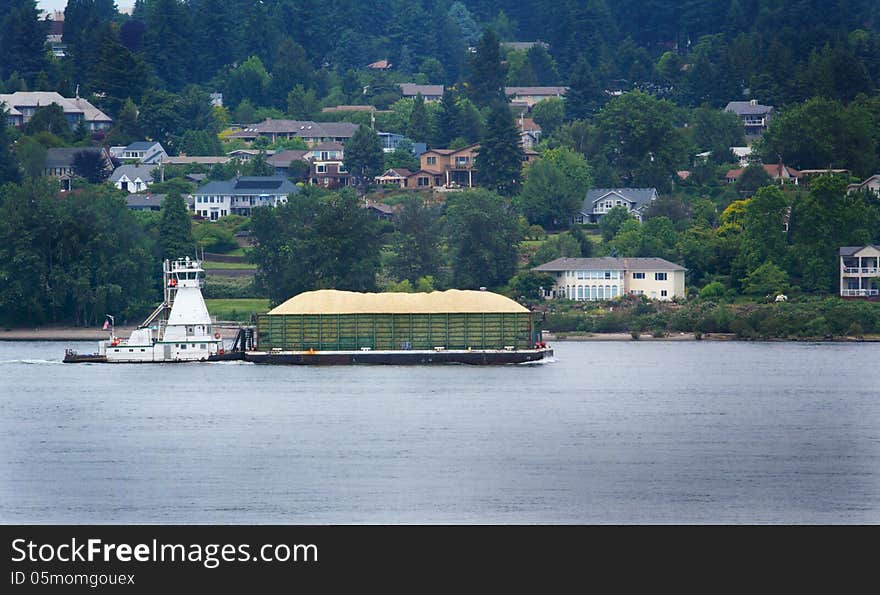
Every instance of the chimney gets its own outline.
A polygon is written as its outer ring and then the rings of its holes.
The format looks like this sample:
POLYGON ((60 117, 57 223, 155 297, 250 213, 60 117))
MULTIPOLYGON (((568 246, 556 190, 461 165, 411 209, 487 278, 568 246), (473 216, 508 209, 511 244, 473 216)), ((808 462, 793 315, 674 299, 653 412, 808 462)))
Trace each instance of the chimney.
POLYGON ((751 106, 757 106, 757 100, 755 99, 751 99, 749 103, 750 103, 751 106))

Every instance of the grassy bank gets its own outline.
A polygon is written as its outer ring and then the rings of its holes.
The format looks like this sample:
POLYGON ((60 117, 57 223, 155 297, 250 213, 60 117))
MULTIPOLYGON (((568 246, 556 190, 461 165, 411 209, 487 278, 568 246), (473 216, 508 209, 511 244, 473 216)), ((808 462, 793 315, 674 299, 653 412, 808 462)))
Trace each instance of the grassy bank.
POLYGON ((228 299, 206 299, 205 301, 210 315, 220 320, 248 322, 253 314, 264 313, 269 310, 269 300, 264 298, 240 298, 228 299))
POLYGON ((808 297, 781 303, 728 303, 699 300, 683 304, 651 302, 631 296, 624 299, 598 304, 568 303, 549 304, 543 329, 556 333, 603 333, 646 332, 656 336, 680 332, 693 333, 698 337, 703 333, 731 333, 742 339, 829 339, 837 337, 859 337, 880 334, 880 304, 863 301, 845 301, 835 297, 822 298, 808 297))

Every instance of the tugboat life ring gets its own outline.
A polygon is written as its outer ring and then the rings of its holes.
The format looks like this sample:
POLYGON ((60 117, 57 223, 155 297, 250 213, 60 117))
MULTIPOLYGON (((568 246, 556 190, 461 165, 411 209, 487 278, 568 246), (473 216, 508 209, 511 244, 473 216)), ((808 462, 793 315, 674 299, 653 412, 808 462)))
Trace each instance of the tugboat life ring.
POLYGON ((221 338, 221 334, 219 332, 215 332, 214 334, 214 338, 216 339, 220 339, 221 338))

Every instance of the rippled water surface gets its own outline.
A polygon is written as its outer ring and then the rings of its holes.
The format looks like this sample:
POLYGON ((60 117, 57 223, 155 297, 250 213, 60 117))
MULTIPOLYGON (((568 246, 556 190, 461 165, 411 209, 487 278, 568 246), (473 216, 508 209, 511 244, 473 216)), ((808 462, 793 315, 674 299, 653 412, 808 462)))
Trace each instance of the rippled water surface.
MULTIPOLYGON (((280 367, 243 364, 132 365, 60 364, 65 343, 0 342, 0 523, 878 523, 880 517, 880 344, 645 342, 557 343, 555 362, 541 365, 492 367, 280 367)), ((94 345, 70 343, 84 352, 94 345)))

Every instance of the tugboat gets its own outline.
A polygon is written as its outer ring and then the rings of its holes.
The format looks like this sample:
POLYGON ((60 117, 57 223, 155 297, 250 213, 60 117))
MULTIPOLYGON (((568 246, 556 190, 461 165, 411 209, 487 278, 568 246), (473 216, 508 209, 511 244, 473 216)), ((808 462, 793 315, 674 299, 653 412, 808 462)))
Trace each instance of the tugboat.
POLYGON ((109 316, 105 328, 109 328, 110 339, 99 342, 98 354, 80 354, 70 349, 65 351, 64 363, 149 363, 211 361, 241 358, 239 353, 226 353, 220 333, 213 330, 212 322, 201 292, 204 281, 204 272, 200 261, 187 259, 165 260, 163 264, 163 301, 149 317, 125 340, 116 336, 113 317, 109 316))

